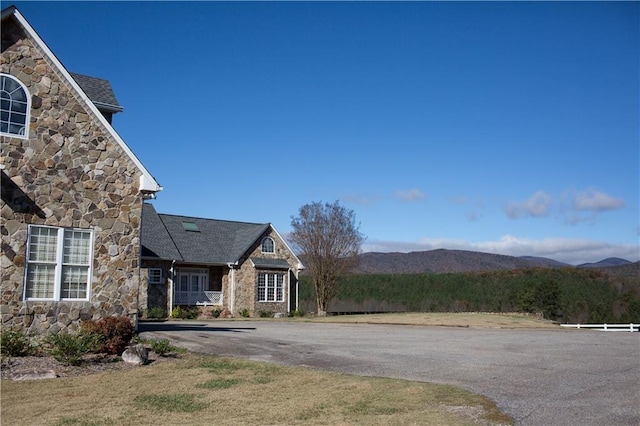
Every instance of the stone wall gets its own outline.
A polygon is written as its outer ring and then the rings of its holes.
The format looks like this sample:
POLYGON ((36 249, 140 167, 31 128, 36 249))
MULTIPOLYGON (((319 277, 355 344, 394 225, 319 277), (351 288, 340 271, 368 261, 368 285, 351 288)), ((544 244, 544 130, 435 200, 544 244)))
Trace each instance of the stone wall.
POLYGON ((143 260, 141 264, 140 275, 140 283, 139 306, 143 316, 149 308, 159 307, 168 312, 169 310, 168 291, 171 263, 166 261, 156 260, 143 260), (157 268, 162 270, 162 284, 149 284, 148 273, 148 268, 157 268))
POLYGON ((256 270, 251 263, 249 258, 286 259, 291 269, 297 268, 297 261, 294 256, 283 241, 279 238, 278 234, 270 229, 260 238, 256 242, 249 252, 246 258, 242 258, 241 267, 236 272, 236 299, 234 316, 244 309, 248 309, 252 316, 256 316, 258 312, 263 311, 284 313, 288 312, 289 300, 290 295, 287 291, 289 282, 289 275, 286 271, 264 270, 256 270), (258 274, 261 272, 281 272, 285 274, 285 297, 283 302, 258 302, 257 297, 257 290, 258 274), (274 253, 262 253, 261 248, 262 239, 268 236, 275 241, 275 248, 274 253))
POLYGON ((140 172, 132 161, 62 75, 48 61, 45 55, 11 18, 3 21, 2 52, 0 62, 2 72, 17 77, 28 89, 32 100, 29 138, 25 139, 2 136, 0 158, 7 178, 35 204, 36 209, 19 210, 3 201, 1 207, 2 256, 0 260, 1 272, 1 310, 3 326, 49 332, 77 328, 81 319, 97 319, 108 316, 135 316, 137 311, 139 279, 140 227, 142 197, 138 189, 140 172), (23 285, 28 224, 94 229, 94 255, 89 300, 85 302, 27 302, 23 300, 23 285))

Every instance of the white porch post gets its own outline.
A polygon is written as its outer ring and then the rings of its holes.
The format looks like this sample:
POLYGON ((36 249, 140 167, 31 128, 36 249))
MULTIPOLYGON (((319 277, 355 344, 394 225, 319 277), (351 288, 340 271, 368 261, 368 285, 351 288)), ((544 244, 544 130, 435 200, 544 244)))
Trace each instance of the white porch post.
POLYGON ((169 303, 169 310, 170 308, 168 315, 170 317, 173 310, 174 283, 175 273, 174 267, 175 263, 174 259, 171 264, 169 280, 169 287, 168 291, 169 303))
POLYGON ((235 302, 235 272, 234 265, 232 264, 227 264, 230 269, 230 293, 229 308, 232 315, 233 315, 235 302))
POLYGON ((291 276, 292 270, 289 268, 287 271, 287 276, 286 274, 287 282, 287 313, 291 313, 291 276))
POLYGON ((300 268, 296 269, 296 302, 295 304, 296 310, 299 310, 299 278, 300 268))

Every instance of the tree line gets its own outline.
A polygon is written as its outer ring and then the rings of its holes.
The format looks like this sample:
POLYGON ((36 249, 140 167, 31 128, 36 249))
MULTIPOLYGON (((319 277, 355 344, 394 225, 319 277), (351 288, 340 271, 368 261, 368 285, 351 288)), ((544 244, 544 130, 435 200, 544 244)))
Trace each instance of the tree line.
MULTIPOLYGON (((343 274, 338 279, 334 296, 328 304, 327 313, 400 312, 516 312, 541 314, 544 318, 567 323, 615 323, 640 322, 640 277, 624 277, 610 276, 598 270, 570 268, 533 268, 486 272, 433 274, 343 274)), ((316 298, 312 276, 301 276, 299 295, 301 308, 308 312, 314 311, 316 298)))

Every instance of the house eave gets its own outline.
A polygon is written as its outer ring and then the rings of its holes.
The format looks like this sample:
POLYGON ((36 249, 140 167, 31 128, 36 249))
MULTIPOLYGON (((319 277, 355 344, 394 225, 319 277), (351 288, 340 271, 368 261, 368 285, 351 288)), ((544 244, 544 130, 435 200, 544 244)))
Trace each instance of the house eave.
POLYGON ((96 106, 100 111, 100 109, 108 112, 115 113, 123 112, 124 108, 120 106, 115 106, 115 105, 98 102, 93 102, 96 106))
POLYGON ((125 152, 141 173, 139 190, 144 193, 156 193, 163 189, 132 151, 111 125, 70 74, 26 19, 15 6, 11 6, 2 11, 2 20, 13 15, 29 35, 43 51, 50 61, 79 95, 86 106, 107 130, 116 142, 125 152))
POLYGON ((237 263, 231 262, 226 262, 222 263, 218 262, 203 262, 185 261, 177 259, 168 259, 152 256, 141 256, 141 260, 150 261, 175 262, 176 267, 228 267, 237 266, 237 263))

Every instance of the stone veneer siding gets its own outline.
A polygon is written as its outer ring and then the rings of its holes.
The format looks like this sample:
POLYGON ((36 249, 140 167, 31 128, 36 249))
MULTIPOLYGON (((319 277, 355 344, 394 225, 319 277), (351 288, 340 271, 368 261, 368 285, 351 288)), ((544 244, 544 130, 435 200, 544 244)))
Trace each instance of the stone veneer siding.
POLYGON ((139 279, 140 223, 143 199, 139 191, 140 171, 68 83, 48 61, 44 54, 11 18, 3 20, 2 37, 1 71, 20 79, 28 89, 32 100, 29 139, 1 136, 0 162, 5 166, 4 173, 43 211, 43 217, 14 210, 4 202, 0 205, 1 213, 2 254, 0 259, 1 275, 1 313, 3 326, 50 333, 65 329, 75 330, 81 320, 117 316, 136 316, 139 279), (89 300, 77 302, 28 302, 23 300, 27 228, 31 224, 93 229, 94 256, 89 300))
POLYGON ((158 307, 163 309, 168 312, 169 308, 168 291, 168 286, 170 274, 171 263, 166 261, 158 260, 142 260, 140 272, 140 282, 141 282, 139 298, 139 305, 142 316, 149 310, 147 309, 158 307), (162 284, 149 284, 148 271, 151 268, 162 269, 162 284))
POLYGON ((294 285, 296 283, 290 283, 290 274, 285 270, 266 269, 264 270, 254 268, 249 258, 259 258, 286 259, 291 269, 295 271, 297 266, 297 262, 292 254, 282 240, 278 237, 277 233, 269 231, 262 236, 251 249, 247 257, 242 259, 241 266, 236 272, 236 298, 233 315, 238 316, 240 311, 244 309, 248 309, 252 316, 256 316, 258 312, 263 311, 284 313, 288 312, 289 300, 290 295, 288 291, 289 284, 294 285), (276 272, 285 274, 284 290, 285 296, 283 302, 257 302, 257 290, 258 274, 261 272, 276 272), (262 253, 261 248, 262 239, 268 236, 275 241, 275 248, 274 253, 262 253))

